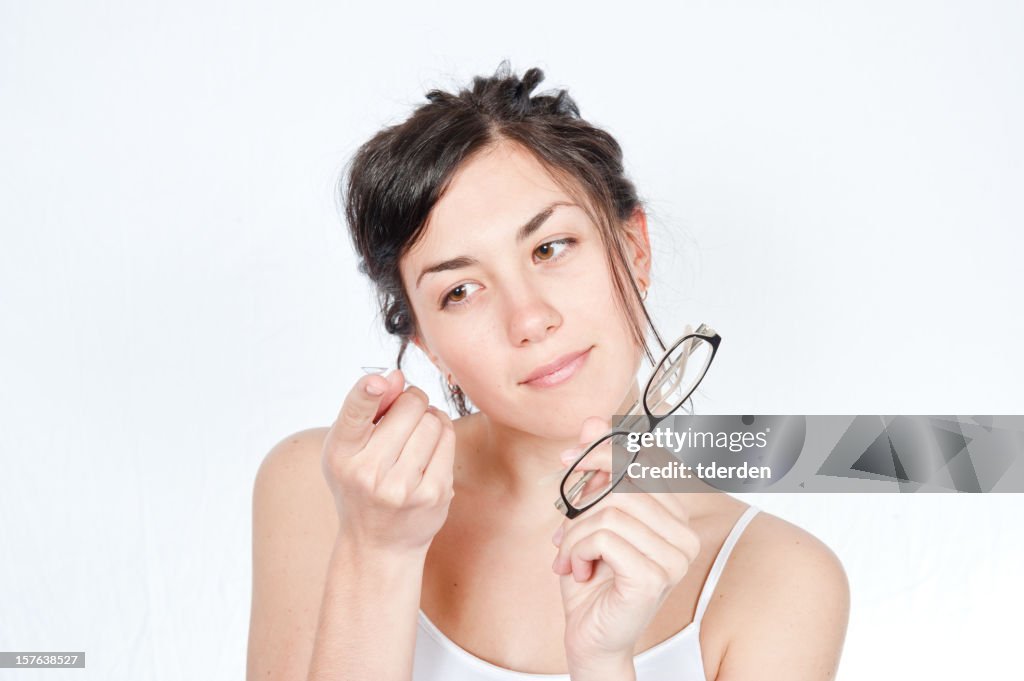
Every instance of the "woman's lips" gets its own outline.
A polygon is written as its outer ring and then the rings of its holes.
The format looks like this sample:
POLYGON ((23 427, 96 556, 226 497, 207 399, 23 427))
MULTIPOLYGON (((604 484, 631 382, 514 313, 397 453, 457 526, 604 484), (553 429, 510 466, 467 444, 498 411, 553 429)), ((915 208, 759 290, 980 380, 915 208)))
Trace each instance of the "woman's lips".
POLYGON ((574 376, 586 361, 592 348, 588 348, 586 351, 573 360, 554 371, 522 384, 535 387, 551 387, 564 383, 574 376))

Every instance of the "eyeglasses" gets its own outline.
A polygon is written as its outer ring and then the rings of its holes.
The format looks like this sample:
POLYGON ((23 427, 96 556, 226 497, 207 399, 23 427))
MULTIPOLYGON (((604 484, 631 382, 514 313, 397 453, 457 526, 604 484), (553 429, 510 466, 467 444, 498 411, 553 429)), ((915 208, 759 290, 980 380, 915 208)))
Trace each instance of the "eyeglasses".
MULTIPOLYGON (((626 451, 629 433, 650 432, 661 421, 679 409, 691 396, 705 375, 718 349, 721 339, 717 332, 706 324, 701 324, 694 333, 685 333, 671 345, 656 365, 644 388, 641 398, 634 402, 619 424, 626 430, 614 430, 592 442, 563 476, 560 488, 560 498, 554 502, 556 508, 571 520, 599 502, 621 482, 638 453, 634 453, 631 458, 623 456, 612 456, 612 466, 607 465, 610 452, 608 444, 626 451)), ((688 413, 693 414, 691 401, 688 413)))

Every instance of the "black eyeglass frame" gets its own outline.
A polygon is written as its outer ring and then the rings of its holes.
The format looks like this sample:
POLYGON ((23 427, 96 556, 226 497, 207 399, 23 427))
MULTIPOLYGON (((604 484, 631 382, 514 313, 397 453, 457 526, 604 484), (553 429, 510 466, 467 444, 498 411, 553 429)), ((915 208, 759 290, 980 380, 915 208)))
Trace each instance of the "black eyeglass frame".
MULTIPOLYGON (((668 348, 652 371, 638 402, 643 405, 644 414, 636 414, 636 418, 646 418, 648 427, 642 432, 649 432, 655 428, 657 424, 678 410, 686 402, 701 383, 715 357, 721 342, 721 336, 712 328, 702 323, 693 333, 685 334, 678 339, 668 348), (661 416, 653 414, 648 404, 651 388, 662 366, 679 346, 692 338, 699 338, 710 343, 711 351, 690 391, 671 409, 661 416)), ((574 506, 566 494, 566 484, 578 465, 594 449, 610 438, 638 431, 613 430, 591 443, 566 472, 559 487, 560 498, 554 502, 555 507, 570 519, 575 518, 601 501, 621 482, 628 470, 628 465, 624 467, 617 477, 600 496, 581 507, 574 506)), ((572 492, 572 496, 576 495, 594 473, 588 472, 573 486, 581 488, 572 492)), ((639 405, 636 401, 629 411, 633 413, 639 405)), ((639 452, 633 454, 630 464, 635 460, 639 452)), ((666 370, 665 376, 671 372, 666 370)))

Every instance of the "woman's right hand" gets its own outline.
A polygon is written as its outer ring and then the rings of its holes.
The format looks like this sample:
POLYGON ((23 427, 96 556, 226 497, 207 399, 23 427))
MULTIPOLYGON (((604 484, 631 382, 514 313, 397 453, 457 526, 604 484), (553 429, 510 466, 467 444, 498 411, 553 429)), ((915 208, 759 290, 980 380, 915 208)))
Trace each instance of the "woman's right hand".
POLYGON ((371 375, 361 377, 346 397, 338 416, 325 438, 322 456, 322 470, 335 499, 340 521, 340 532, 363 547, 402 552, 425 552, 446 519, 452 497, 455 436, 453 423, 447 415, 430 405, 427 395, 415 385, 403 390, 405 378, 397 368, 387 376, 371 375), (382 394, 374 395, 367 391, 368 387, 380 389, 382 394))

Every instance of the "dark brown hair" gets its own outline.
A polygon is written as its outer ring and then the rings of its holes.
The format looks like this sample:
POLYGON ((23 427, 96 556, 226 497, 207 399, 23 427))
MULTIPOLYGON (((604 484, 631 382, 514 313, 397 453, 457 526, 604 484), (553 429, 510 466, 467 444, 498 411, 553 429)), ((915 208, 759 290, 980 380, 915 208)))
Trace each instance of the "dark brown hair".
MULTIPOLYGON (((532 154, 587 213, 601 233, 616 291, 616 304, 626 316, 635 339, 653 365, 655 361, 636 311, 640 310, 662 349, 666 349, 632 279, 624 249, 622 225, 642 206, 633 183, 625 176, 620 145, 608 133, 581 119, 578 107, 565 89, 530 95, 544 76, 539 68, 529 68, 521 78, 512 73, 506 59, 491 77, 474 77, 472 87, 451 93, 436 89, 425 94, 428 102, 419 106, 405 122, 384 128, 359 148, 351 160, 340 187, 346 220, 359 260, 359 269, 374 283, 386 331, 400 338, 397 367, 418 326, 401 278, 398 261, 421 238, 429 214, 444 193, 453 175, 471 156, 502 141, 513 142, 532 154), (627 294, 633 298, 634 306, 626 305, 627 294)), ((461 417, 470 413, 464 392, 451 389, 443 388, 461 417)))

